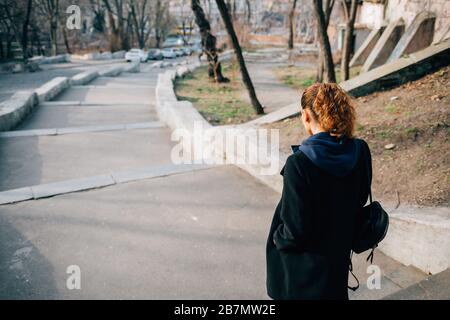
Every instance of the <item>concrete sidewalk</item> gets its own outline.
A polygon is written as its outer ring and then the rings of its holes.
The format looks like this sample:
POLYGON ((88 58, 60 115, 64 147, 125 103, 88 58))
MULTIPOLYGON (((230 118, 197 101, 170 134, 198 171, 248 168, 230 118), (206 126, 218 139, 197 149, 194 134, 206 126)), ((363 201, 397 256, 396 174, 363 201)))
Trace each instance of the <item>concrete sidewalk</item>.
POLYGON ((116 65, 123 65, 125 64, 124 60, 112 60, 108 61, 76 61, 69 63, 63 63, 44 65, 40 65, 41 71, 30 73, 31 72, 13 74, 9 73, 0 73, 0 102, 8 99, 16 92, 20 90, 29 90, 37 88, 56 77, 70 77, 87 70, 93 70, 99 68, 105 68, 116 65))
MULTIPOLYGON (((298 92, 282 83, 276 76, 273 70, 279 64, 265 63, 264 61, 256 60, 247 62, 247 67, 254 85, 258 99, 265 109, 264 110, 266 114, 274 111, 293 103, 299 103, 301 96, 301 92, 298 92)), ((250 100, 247 91, 242 92, 242 98, 250 104, 250 100)))

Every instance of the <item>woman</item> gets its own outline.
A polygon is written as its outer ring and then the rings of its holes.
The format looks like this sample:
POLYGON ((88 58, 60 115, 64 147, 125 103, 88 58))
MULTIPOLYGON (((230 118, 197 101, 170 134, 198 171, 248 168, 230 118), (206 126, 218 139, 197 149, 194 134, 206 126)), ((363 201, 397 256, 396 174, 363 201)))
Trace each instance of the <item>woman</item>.
MULTIPOLYGON (((363 140, 353 138, 355 122, 355 112, 349 97, 337 84, 314 84, 304 91, 301 101, 301 120, 306 131, 310 136, 287 160, 281 172, 284 180, 282 196, 274 215, 267 243, 267 285, 268 295, 274 299, 348 299, 348 279, 351 248, 355 216, 367 201, 371 176, 371 168, 367 168, 367 160, 362 155, 362 148, 369 148, 363 140)), ((369 159, 371 164, 370 151, 366 149, 369 159)))

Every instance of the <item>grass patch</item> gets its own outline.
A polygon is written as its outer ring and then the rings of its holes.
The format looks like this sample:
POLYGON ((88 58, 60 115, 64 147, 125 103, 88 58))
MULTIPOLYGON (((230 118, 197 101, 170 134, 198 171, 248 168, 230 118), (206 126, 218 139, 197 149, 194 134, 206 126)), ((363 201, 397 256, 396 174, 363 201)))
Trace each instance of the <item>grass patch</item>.
POLYGON ((315 82, 315 70, 311 68, 307 69, 294 66, 285 66, 281 67, 277 67, 274 71, 279 80, 284 84, 294 89, 298 90, 302 90, 306 88, 315 82))
POLYGON ((397 108, 395 104, 389 103, 391 104, 389 104, 385 107, 385 111, 389 113, 395 113, 397 112, 397 108))
POLYGON ((230 63, 225 63, 222 67, 224 75, 230 79, 230 83, 223 83, 219 84, 214 82, 209 79, 206 66, 201 67, 182 79, 177 79, 175 83, 175 91, 178 99, 192 102, 196 108, 205 119, 213 125, 237 124, 246 122, 256 117, 256 114, 250 104, 242 99, 242 93, 245 89, 239 77, 239 70, 237 65, 230 63))

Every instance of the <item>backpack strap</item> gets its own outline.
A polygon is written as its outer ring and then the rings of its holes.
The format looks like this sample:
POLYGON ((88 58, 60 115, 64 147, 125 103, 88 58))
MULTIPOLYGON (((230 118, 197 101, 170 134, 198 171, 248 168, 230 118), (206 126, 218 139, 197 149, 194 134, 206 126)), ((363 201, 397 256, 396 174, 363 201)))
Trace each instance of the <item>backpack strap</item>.
POLYGON ((362 151, 362 156, 364 159, 365 163, 365 167, 367 175, 368 189, 369 193, 369 197, 370 205, 373 201, 371 188, 372 172, 370 150, 367 144, 364 140, 360 139, 359 141, 362 151))
POLYGON ((352 275, 356 281, 357 283, 357 285, 355 286, 351 286, 347 285, 348 289, 353 290, 351 291, 356 291, 359 287, 360 286, 359 281, 355 274, 354 275, 353 270, 352 259, 353 251, 351 251, 350 258, 349 270, 352 275))

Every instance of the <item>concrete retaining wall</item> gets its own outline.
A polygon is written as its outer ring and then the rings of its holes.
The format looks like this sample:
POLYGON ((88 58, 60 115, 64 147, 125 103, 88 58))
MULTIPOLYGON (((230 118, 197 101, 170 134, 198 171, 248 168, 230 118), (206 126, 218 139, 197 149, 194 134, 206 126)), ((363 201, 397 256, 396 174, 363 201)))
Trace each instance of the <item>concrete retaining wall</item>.
POLYGON ((363 73, 356 77, 340 83, 340 86, 355 97, 363 96, 373 92, 388 89, 397 86, 409 81, 415 80, 440 68, 449 65, 450 61, 450 39, 438 44, 430 46, 422 50, 403 58, 398 59, 390 63, 385 64, 368 72, 363 73))
POLYGON ((403 20, 397 20, 399 21, 392 22, 387 26, 363 65, 362 72, 366 72, 372 69, 384 64, 388 59, 404 32, 405 26, 403 20))
POLYGON ((361 65, 363 65, 375 46, 382 34, 385 29, 385 25, 380 27, 372 30, 366 39, 356 52, 350 62, 350 67, 361 65))
POLYGON ((406 265, 411 265, 427 273, 435 274, 445 270, 450 267, 450 208, 446 207, 436 208, 426 208, 401 206, 397 209, 389 211, 390 219, 390 226, 389 231, 384 241, 380 244, 380 248, 383 252, 406 265))
POLYGON ((389 58, 387 62, 391 62, 401 57, 406 54, 410 54, 425 48, 429 46, 432 42, 434 35, 434 28, 436 19, 435 15, 429 12, 422 12, 416 16, 411 25, 407 29, 397 44, 389 58))

